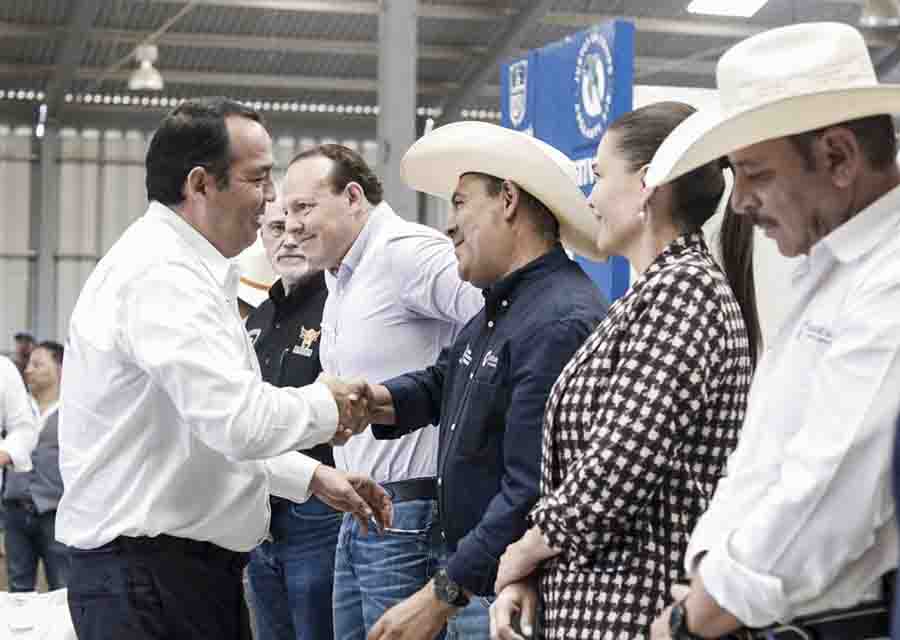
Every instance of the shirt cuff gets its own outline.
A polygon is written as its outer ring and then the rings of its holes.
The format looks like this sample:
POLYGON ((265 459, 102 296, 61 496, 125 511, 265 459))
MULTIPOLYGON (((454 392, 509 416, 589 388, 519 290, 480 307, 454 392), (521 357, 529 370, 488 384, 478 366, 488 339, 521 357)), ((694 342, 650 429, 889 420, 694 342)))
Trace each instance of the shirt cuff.
POLYGON ((269 494, 298 503, 306 502, 311 497, 310 484, 316 470, 321 463, 317 460, 298 452, 291 452, 265 460, 264 463, 269 476, 269 494))
POLYGON ((0 440, 0 450, 5 451, 10 457, 12 461, 12 470, 16 472, 27 472, 33 469, 31 454, 31 450, 26 450, 11 440, 8 436, 6 439, 0 440))
POLYGON ((699 572, 706 590, 719 606, 733 615, 745 626, 762 627, 778 622, 789 621, 792 616, 781 578, 755 571, 737 560, 729 547, 730 537, 728 535, 721 543, 710 549, 699 564, 699 572))
POLYGON ((478 596, 489 596, 494 594, 494 586, 500 561, 481 549, 473 545, 468 545, 460 548, 457 552, 451 555, 447 563, 447 576, 455 583, 461 586, 469 592, 478 596))

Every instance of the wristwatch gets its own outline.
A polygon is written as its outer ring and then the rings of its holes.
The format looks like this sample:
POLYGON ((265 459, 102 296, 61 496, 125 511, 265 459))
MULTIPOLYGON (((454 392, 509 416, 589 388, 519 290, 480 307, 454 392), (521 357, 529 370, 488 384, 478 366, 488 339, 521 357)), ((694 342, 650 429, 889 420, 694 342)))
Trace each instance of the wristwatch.
POLYGON ((688 625, 687 610, 683 600, 673 605, 669 619, 669 624, 670 634, 673 640, 703 640, 701 637, 690 632, 688 625))
POLYGON ((451 580, 448 575, 445 569, 439 569, 435 575, 434 580, 434 589, 436 597, 441 601, 456 607, 465 607, 469 602, 469 598, 465 593, 461 586, 451 580))

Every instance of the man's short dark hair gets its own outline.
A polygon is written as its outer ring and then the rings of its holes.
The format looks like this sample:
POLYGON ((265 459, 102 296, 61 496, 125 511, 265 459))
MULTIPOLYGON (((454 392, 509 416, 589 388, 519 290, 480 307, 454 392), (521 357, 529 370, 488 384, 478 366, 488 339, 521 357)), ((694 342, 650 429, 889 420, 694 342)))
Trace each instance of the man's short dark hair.
POLYGON ((64 353, 64 349, 63 345, 55 341, 48 340, 40 343, 34 348, 44 349, 48 351, 56 362, 58 366, 62 366, 64 353))
POLYGON ((185 100, 165 116, 150 143, 146 157, 146 186, 149 201, 155 200, 166 205, 177 205, 184 201, 184 183, 191 170, 200 165, 216 179, 218 189, 227 189, 229 182, 229 168, 232 160, 226 118, 232 116, 244 117, 264 125, 264 121, 258 112, 235 101, 222 97, 185 100))
POLYGON ((834 127, 841 127, 849 129, 856 137, 866 158, 874 170, 885 170, 896 162, 897 150, 896 136, 892 117, 888 115, 878 115, 847 121, 790 136, 789 139, 803 159, 807 169, 811 171, 816 168, 815 160, 812 149, 812 143, 828 129, 834 127))
MULTIPOLYGON (((543 237, 552 241, 558 241, 560 236, 558 220, 545 204, 519 185, 519 199, 537 232, 543 237)), ((482 180, 487 194, 491 197, 496 197, 501 194, 504 180, 488 174, 472 172, 467 175, 476 175, 482 180)))
POLYGON ((320 144, 305 150, 296 155, 292 160, 289 166, 303 159, 318 157, 324 157, 332 160, 332 168, 330 179, 334 193, 339 193, 351 182, 355 182, 360 185, 368 202, 375 206, 383 201, 383 187, 381 182, 359 153, 345 146, 337 144, 320 144))
POLYGON ((34 343, 34 337, 30 333, 24 332, 19 332, 14 335, 14 340, 22 342, 34 343))

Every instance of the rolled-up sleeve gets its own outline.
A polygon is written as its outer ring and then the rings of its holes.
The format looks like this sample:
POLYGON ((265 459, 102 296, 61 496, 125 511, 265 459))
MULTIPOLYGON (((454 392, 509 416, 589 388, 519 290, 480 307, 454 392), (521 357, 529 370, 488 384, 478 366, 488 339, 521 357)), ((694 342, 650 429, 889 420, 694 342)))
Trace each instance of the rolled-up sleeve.
MULTIPOLYGON (((812 379, 802 425, 789 440, 777 475, 736 527, 719 517, 709 518, 704 525, 703 541, 691 549, 694 555, 707 551, 699 563, 699 572, 712 598, 746 625, 760 626, 792 618, 805 604, 821 596, 854 563, 882 543, 884 529, 894 527, 889 475, 895 424, 900 405, 900 315, 892 311, 900 308, 900 285, 895 274, 879 274, 880 284, 868 283, 865 292, 856 291, 853 305, 837 321, 832 341, 815 369, 807 373, 812 379), (723 528, 719 536, 710 535, 708 526, 718 523, 723 528)), ((862 576, 857 596, 897 562, 895 544, 880 562, 892 559, 889 566, 873 567, 868 576, 862 576)), ((710 509, 727 513, 728 488, 721 484, 710 509)))
POLYGON ((336 403, 327 387, 319 383, 300 388, 277 388, 263 381, 257 371, 244 365, 247 355, 239 323, 234 325, 222 317, 226 302, 217 298, 220 293, 209 288, 189 265, 167 264, 156 268, 152 274, 130 288, 123 334, 124 348, 166 393, 184 421, 202 442, 233 460, 265 459, 293 450, 309 448, 332 439, 337 427, 338 415, 336 403))
POLYGON ((541 449, 544 408, 552 387, 563 368, 584 341, 592 329, 588 322, 566 318, 540 327, 531 335, 516 340, 517 347, 511 353, 511 394, 506 415, 503 442, 504 471, 501 480, 501 490, 492 499, 477 526, 459 541, 457 551, 449 557, 447 570, 450 578, 472 592, 481 595, 492 594, 499 560, 506 547, 520 538, 527 529, 526 515, 538 499, 541 468, 541 449))
POLYGON ((0 442, 0 449, 6 452, 12 460, 13 471, 26 472, 32 469, 31 455, 39 437, 37 420, 31 407, 27 391, 18 370, 10 360, 4 357, 0 359, 0 382, 3 386, 3 414, 0 418, 6 435, 0 442))
POLYGON ((402 277, 403 286, 401 302, 412 312, 426 317, 444 320, 455 324, 458 330, 484 306, 482 291, 459 277, 458 264, 452 244, 448 239, 422 233, 405 236, 392 240, 386 249, 390 257, 391 271, 395 277, 402 277))

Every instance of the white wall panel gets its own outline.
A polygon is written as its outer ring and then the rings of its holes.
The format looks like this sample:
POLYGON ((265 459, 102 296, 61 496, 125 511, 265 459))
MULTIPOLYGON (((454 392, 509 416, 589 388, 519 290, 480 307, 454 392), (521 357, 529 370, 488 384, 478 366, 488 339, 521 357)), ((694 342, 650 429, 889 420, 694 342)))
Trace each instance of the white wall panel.
POLYGON ((0 302, 0 351, 9 352, 13 350, 13 336, 17 331, 30 330, 29 306, 30 272, 31 264, 29 259, 31 216, 31 179, 32 165, 31 128, 20 128, 15 130, 0 126, 0 302))

